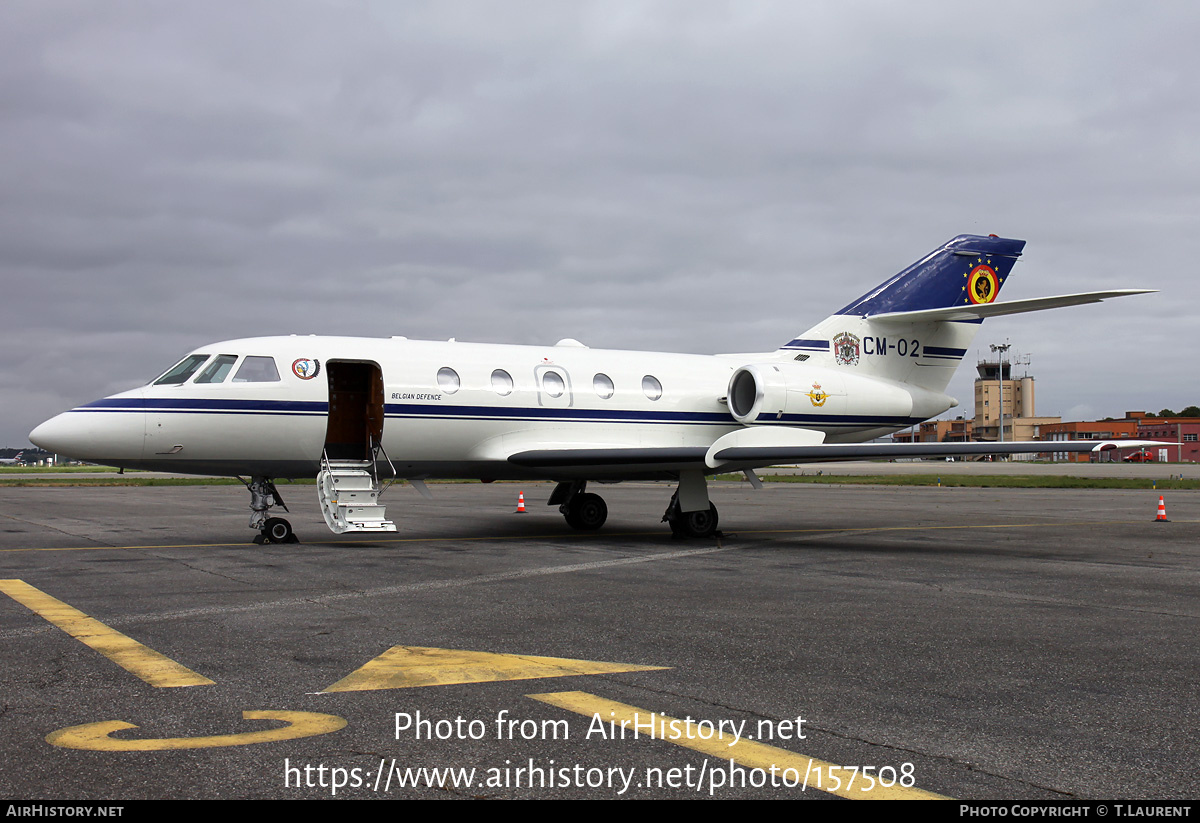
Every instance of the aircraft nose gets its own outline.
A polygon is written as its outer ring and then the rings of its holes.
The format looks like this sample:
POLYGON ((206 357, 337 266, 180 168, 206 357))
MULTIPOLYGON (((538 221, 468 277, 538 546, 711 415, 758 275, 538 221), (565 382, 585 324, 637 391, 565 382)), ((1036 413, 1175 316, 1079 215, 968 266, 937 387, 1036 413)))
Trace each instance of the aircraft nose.
POLYGON ((67 420, 68 412, 56 416, 42 423, 30 432, 29 437, 30 442, 42 449, 58 454, 65 454, 70 455, 70 448, 76 439, 73 429, 75 428, 71 422, 67 420))
POLYGON ((110 398, 59 414, 36 427, 29 435, 30 441, 39 447, 56 454, 87 461, 115 465, 141 458, 145 434, 145 414, 143 409, 129 410, 113 409, 108 405, 110 398))

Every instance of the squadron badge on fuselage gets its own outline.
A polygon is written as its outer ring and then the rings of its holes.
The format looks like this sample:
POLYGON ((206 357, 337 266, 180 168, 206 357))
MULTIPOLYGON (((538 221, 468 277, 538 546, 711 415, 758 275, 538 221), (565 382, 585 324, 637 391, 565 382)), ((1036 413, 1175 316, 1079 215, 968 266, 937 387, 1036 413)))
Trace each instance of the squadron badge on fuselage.
POLYGON ((302 358, 294 361, 292 365, 292 372, 299 378, 305 380, 315 378, 320 372, 320 364, 318 359, 302 358))
POLYGON ((813 382, 811 392, 805 393, 810 399, 813 406, 818 407, 823 406, 829 396, 827 392, 826 394, 819 383, 813 382))

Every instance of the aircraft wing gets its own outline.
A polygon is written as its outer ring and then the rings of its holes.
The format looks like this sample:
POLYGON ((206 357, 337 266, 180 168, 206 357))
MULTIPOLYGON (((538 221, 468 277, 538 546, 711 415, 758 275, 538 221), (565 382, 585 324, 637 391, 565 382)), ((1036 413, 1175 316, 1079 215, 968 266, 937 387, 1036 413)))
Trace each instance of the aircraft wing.
POLYGON ((1101 452, 1116 449, 1161 446, 1159 441, 1124 440, 1024 441, 997 443, 989 442, 945 443, 824 443, 824 433, 806 429, 760 426, 738 430, 719 438, 709 447, 595 447, 573 448, 562 443, 549 448, 529 448, 507 455, 507 461, 523 468, 557 469, 577 471, 592 469, 604 474, 618 473, 623 469, 634 471, 675 471, 702 467, 706 470, 735 471, 781 464, 923 457, 953 457, 1054 452, 1101 452))
POLYGON ((964 457, 994 454, 1020 454, 1054 452, 1095 453, 1116 449, 1144 447, 1148 441, 1111 441, 1019 441, 999 443, 891 443, 825 444, 798 449, 783 447, 733 447, 710 450, 706 461, 709 467, 725 470, 737 470, 783 464, 856 460, 933 457, 964 457))
POLYGON ((964 320, 1038 311, 1055 308, 1099 302, 1106 299, 1155 292, 1147 289, 1128 289, 1052 296, 1020 300, 946 307, 942 308, 884 313, 870 315, 870 321, 881 322, 909 323, 964 320))

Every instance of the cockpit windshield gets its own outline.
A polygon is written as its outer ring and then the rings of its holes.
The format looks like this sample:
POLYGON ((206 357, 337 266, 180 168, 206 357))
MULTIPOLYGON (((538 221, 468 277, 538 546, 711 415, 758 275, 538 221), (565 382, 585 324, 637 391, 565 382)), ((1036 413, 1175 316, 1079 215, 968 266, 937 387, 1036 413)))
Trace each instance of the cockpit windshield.
POLYGON ((222 354, 216 357, 195 380, 197 384, 220 383, 225 380, 237 359, 237 355, 222 354))
POLYGON ((153 381, 150 385, 180 385, 190 381, 196 384, 249 383, 265 383, 282 382, 274 357, 253 355, 242 357, 236 354, 220 354, 214 357, 208 354, 191 354, 153 381))
POLYGON ((153 385, 178 385, 186 382, 210 356, 206 354, 192 354, 185 358, 153 382, 153 385))

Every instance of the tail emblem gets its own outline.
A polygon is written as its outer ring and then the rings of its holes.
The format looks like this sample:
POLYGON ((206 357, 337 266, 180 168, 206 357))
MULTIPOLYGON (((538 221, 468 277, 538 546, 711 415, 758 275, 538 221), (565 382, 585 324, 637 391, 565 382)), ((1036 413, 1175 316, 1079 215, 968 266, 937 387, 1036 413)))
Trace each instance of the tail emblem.
POLYGON ((860 338, 848 332, 843 332, 833 338, 832 342, 836 363, 840 365, 858 365, 860 352, 860 338))
POLYGON ((999 282, 995 270, 989 265, 991 261, 989 259, 987 263, 980 262, 970 272, 967 276, 968 282, 964 288, 967 299, 963 301, 977 304, 985 304, 993 302, 998 294, 999 282))

